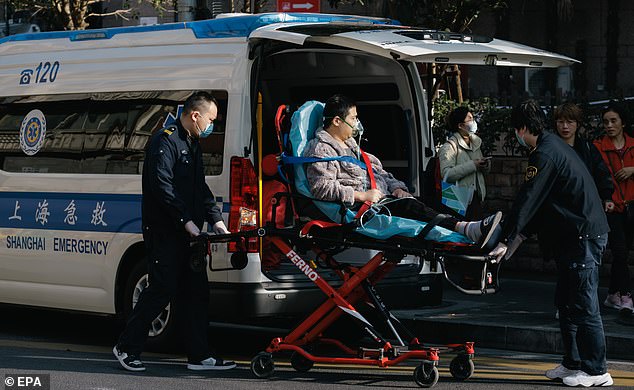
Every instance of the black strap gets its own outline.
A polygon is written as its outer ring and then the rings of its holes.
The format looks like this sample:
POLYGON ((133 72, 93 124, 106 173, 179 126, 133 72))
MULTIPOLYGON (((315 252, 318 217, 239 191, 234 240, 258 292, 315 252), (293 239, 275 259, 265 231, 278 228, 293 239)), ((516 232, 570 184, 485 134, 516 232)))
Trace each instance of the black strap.
POLYGON ((446 219, 450 218, 450 216, 445 214, 439 214, 434 217, 431 221, 427 222, 426 226, 422 229, 418 236, 424 239, 426 238, 430 231, 442 221, 446 219))

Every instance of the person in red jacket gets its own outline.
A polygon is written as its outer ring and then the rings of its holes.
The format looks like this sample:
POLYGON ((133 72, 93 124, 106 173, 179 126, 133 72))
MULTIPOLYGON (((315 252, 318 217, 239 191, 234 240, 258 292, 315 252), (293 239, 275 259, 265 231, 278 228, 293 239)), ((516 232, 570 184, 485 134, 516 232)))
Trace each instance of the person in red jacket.
POLYGON ((634 311, 633 303, 630 288, 630 276, 627 261, 634 231, 634 219, 632 219, 632 212, 628 213, 627 208, 634 208, 634 138, 627 134, 626 130, 629 125, 624 109, 612 102, 602 113, 603 125, 607 135, 593 143, 601 153, 603 158, 611 173, 615 189, 612 196, 613 206, 606 209, 610 227, 609 244, 612 254, 612 262, 610 284, 607 298, 604 302, 605 306, 618 309, 634 311))

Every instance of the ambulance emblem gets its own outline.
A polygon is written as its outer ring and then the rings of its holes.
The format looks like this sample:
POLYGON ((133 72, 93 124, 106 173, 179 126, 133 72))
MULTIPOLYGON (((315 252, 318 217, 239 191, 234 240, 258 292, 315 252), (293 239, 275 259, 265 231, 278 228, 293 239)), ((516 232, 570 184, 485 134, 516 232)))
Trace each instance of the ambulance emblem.
POLYGON ((25 117, 22 122, 20 130, 20 144, 21 148, 25 154, 31 156, 39 152, 44 142, 46 131, 46 120, 44 115, 41 111, 36 109, 29 112, 25 117))

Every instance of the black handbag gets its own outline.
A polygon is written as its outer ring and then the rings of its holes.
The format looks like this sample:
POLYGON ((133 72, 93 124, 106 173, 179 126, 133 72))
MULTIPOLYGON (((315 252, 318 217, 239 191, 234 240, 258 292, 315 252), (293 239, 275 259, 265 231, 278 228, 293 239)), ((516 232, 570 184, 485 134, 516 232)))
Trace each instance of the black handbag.
POLYGON ((624 211, 628 222, 634 222, 634 201, 628 201, 626 202, 625 203, 625 211, 624 211))

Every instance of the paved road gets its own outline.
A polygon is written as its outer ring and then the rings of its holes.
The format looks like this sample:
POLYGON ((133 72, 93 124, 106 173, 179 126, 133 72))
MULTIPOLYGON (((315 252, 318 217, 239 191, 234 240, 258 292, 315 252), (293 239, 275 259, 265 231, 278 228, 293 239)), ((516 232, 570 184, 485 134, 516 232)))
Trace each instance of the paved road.
MULTIPOLYGON (((299 373, 293 370, 287 360, 277 360, 275 375, 269 380, 254 379, 248 367, 248 356, 238 356, 239 367, 233 370, 222 372, 193 373, 185 369, 183 357, 171 355, 145 354, 144 360, 149 370, 144 373, 132 374, 120 369, 107 347, 35 342, 25 340, 15 341, 3 339, 0 343, 0 378, 15 374, 50 374, 51 389, 73 390, 78 389, 244 389, 329 389, 333 387, 350 389, 371 388, 417 388, 412 379, 413 365, 407 365, 386 370, 376 369, 362 369, 347 366, 335 368, 320 364, 307 373, 299 373)), ((523 354, 505 351, 485 350, 476 358, 476 374, 466 382, 459 382, 451 378, 445 363, 440 365, 440 379, 435 389, 508 389, 561 388, 561 385, 549 381, 542 375, 544 370, 553 367, 557 358, 551 355, 523 354)), ((634 386, 634 364, 611 364, 611 371, 617 386, 634 386)))
MULTIPOLYGON (((386 369, 319 365, 306 373, 298 373, 292 369, 287 359, 276 357, 276 371, 270 380, 260 380, 253 377, 248 366, 251 358, 269 338, 268 334, 221 329, 212 330, 211 334, 223 355, 238 360, 239 368, 224 372, 194 373, 185 369, 183 355, 147 353, 142 357, 148 368, 145 373, 133 374, 121 369, 111 354, 112 343, 121 328, 121 323, 113 319, 56 312, 0 307, 0 379, 16 374, 50 374, 51 389, 227 389, 331 389, 335 387, 349 389, 372 388, 418 388, 411 379, 415 363, 386 369)), ((440 379, 435 389, 508 389, 561 388, 561 385, 548 381, 543 375, 543 371, 556 365, 558 356, 496 350, 479 350, 475 361, 476 373, 467 382, 458 382, 451 377, 447 367, 452 356, 442 355, 440 367, 440 379)), ((610 362, 610 369, 618 386, 634 386, 634 362, 610 362)))

